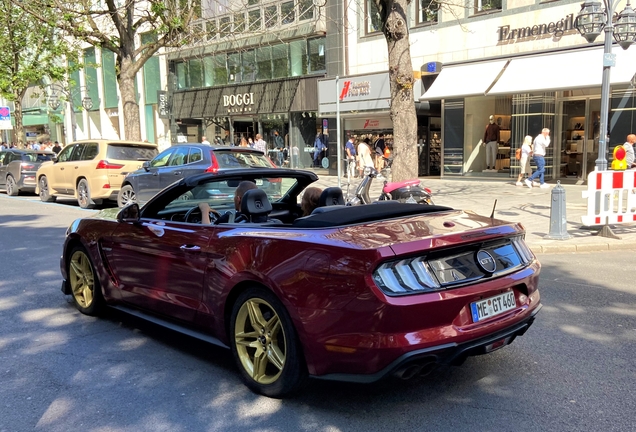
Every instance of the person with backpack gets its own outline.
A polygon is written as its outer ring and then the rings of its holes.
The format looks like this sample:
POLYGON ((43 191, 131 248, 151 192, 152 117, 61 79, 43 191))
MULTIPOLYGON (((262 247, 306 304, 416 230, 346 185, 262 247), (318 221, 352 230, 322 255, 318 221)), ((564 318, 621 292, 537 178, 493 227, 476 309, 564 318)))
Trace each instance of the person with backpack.
POLYGON ((530 159, 532 155, 532 136, 527 135, 525 138, 521 148, 517 149, 516 153, 520 153, 519 157, 520 165, 520 172, 515 186, 523 186, 522 182, 524 174, 527 174, 528 177, 531 176, 532 172, 530 165, 530 159))

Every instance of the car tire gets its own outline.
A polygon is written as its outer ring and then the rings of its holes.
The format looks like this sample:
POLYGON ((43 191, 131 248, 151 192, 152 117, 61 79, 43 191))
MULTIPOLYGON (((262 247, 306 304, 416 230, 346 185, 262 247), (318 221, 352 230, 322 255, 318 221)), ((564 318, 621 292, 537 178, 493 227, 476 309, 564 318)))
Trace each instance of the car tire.
POLYGON ((105 301, 102 294, 98 277, 95 271, 94 266, 85 248, 81 246, 76 246, 70 252, 66 267, 69 280, 68 281, 70 287, 74 305, 81 313, 92 316, 98 315, 103 309, 105 305, 105 301))
POLYGON ((42 176, 39 180, 39 194, 41 201, 46 202, 54 202, 56 199, 56 197, 51 195, 49 187, 48 180, 46 176, 42 176))
POLYGON ((7 195, 12 196, 18 196, 19 194, 19 190, 17 186, 16 182, 13 176, 12 175, 8 175, 6 179, 6 191, 7 195))
POLYGON ((77 184, 77 188, 76 192, 78 204, 79 204, 80 208, 85 209, 91 209, 95 207, 96 203, 91 199, 90 192, 90 188, 86 179, 81 179, 77 184))
POLYGON ((118 206, 121 208, 131 203, 137 202, 136 194, 133 187, 128 184, 122 187, 118 194, 117 200, 118 206))
POLYGON ((300 389, 306 383, 307 369, 300 343, 290 317, 283 305, 273 293, 263 288, 251 287, 239 295, 232 308, 229 339, 233 356, 245 385, 256 393, 272 397, 282 397, 300 389))

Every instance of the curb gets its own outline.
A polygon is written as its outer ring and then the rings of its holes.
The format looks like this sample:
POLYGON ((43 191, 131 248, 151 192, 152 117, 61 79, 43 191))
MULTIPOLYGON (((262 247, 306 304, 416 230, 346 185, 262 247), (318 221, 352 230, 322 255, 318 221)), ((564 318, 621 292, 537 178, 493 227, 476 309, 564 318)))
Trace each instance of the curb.
POLYGON ((559 244, 541 245, 528 243, 528 245, 534 254, 561 253, 588 252, 596 252, 612 250, 636 250, 636 245, 628 242, 618 243, 605 243, 599 242, 601 243, 577 244, 579 245, 571 244, 559 244))

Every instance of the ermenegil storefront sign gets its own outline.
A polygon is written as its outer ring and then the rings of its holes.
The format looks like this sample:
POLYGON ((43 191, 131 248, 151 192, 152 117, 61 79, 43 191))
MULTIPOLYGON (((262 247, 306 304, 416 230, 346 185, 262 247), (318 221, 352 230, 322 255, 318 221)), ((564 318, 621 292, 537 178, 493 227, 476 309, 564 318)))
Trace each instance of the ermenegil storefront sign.
POLYGON ((504 42, 520 42, 539 38, 552 36, 553 38, 558 39, 565 34, 571 32, 575 32, 574 23, 574 14, 568 14, 567 16, 557 21, 512 29, 510 25, 500 26, 497 31, 499 43, 504 42))

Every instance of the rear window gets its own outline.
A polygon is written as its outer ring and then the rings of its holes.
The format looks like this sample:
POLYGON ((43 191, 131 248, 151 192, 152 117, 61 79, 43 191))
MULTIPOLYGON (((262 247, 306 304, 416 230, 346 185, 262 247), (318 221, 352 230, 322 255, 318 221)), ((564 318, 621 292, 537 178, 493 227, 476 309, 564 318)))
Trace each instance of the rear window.
POLYGON ((223 169, 235 168, 258 167, 264 167, 271 168, 275 166, 267 156, 260 152, 242 152, 227 150, 215 150, 214 154, 217 160, 219 167, 223 169))
POLYGON ((123 160, 140 161, 150 160, 158 154, 157 148, 138 146, 130 144, 108 144, 106 158, 109 159, 123 160))

